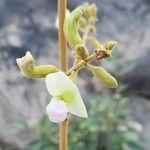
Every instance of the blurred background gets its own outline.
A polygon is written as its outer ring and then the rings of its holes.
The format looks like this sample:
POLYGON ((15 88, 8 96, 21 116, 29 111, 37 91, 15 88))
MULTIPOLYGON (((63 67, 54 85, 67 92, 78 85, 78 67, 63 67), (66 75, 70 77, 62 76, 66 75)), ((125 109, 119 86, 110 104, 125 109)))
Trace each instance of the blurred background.
MULTIPOLYGON (((118 46, 113 52, 113 57, 100 63, 119 80, 120 84, 119 88, 115 90, 108 89, 99 84, 89 71, 83 70, 79 72, 79 79, 77 84, 81 91, 84 100, 88 109, 89 119, 84 119, 73 117, 70 122, 69 133, 69 149, 74 150, 149 150, 150 144, 150 68, 150 46, 149 42, 150 36, 150 0, 90 0, 86 2, 95 3, 99 9, 98 14, 99 21, 96 26, 97 28, 95 35, 102 43, 110 40, 114 40, 118 42, 118 46)), ((53 64, 59 67, 58 42, 57 29, 55 23, 57 15, 57 0, 0 0, 0 91, 0 150, 56 150, 58 143, 58 127, 49 121, 45 112, 45 108, 51 98, 47 91, 44 79, 29 79, 22 76, 19 71, 15 62, 15 58, 22 57, 28 49, 36 59, 37 64, 53 64)), ((77 6, 86 1, 80 0, 68 0, 68 7, 71 11, 77 6)), ((71 51, 69 51, 69 66, 72 66, 71 55, 71 51)))

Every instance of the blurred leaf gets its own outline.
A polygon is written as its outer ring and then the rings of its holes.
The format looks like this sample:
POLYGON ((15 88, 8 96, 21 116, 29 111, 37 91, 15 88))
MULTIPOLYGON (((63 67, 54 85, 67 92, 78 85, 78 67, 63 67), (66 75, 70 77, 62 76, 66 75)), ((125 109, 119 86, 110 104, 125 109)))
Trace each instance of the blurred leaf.
POLYGON ((26 127, 27 129, 27 122, 23 119, 20 118, 15 120, 12 122, 12 130, 11 130, 14 134, 19 132, 25 129, 26 127))
MULTIPOLYGON (((130 115, 130 111, 128 103, 129 103, 128 99, 117 92, 118 93, 112 94, 104 94, 99 97, 95 97, 91 100, 87 102, 88 111, 89 115, 88 119, 84 119, 78 118, 73 116, 70 122, 69 131, 69 150, 79 149, 84 150, 126 150, 130 149, 135 150, 133 149, 139 150, 142 146, 139 141, 140 139, 138 134, 134 128, 130 128, 126 120, 126 116, 130 115)), ((45 150, 49 149, 54 150, 58 149, 58 126, 55 124, 49 121, 47 116, 43 116, 43 117, 36 127, 39 133, 39 138, 31 142, 28 146, 28 150, 45 150)))

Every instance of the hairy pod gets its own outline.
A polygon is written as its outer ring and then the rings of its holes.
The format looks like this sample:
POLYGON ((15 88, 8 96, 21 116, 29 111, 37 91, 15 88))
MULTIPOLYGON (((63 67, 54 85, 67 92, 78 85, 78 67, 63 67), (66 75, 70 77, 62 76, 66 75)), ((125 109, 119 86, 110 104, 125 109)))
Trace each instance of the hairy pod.
POLYGON ((18 66, 20 69, 22 75, 27 77, 36 78, 42 78, 47 77, 45 76, 51 73, 57 72, 59 70, 53 65, 43 65, 37 66, 35 65, 35 61, 30 52, 27 52, 25 56, 21 58, 16 59, 16 62, 18 66))
POLYGON ((96 66, 93 66, 89 64, 87 65, 88 69, 89 69, 93 72, 94 76, 105 86, 111 88, 117 88, 118 87, 118 83, 116 79, 105 70, 104 68, 96 66))
POLYGON ((82 16, 83 12, 80 8, 76 8, 73 12, 70 13, 70 15, 67 15, 64 22, 64 32, 68 42, 72 49, 74 49, 76 45, 81 44, 82 44, 82 40, 78 32, 79 22, 80 17, 82 16))

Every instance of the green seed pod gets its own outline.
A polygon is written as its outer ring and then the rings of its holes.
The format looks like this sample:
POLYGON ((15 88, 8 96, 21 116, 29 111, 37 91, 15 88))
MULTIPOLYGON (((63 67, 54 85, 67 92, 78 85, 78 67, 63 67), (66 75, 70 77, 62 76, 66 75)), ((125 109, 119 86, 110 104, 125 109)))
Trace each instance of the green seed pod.
POLYGON ((45 76, 51 73, 57 72, 59 70, 53 65, 45 65, 35 66, 35 61, 30 52, 27 52, 25 56, 21 58, 16 59, 16 63, 17 63, 20 69, 22 75, 27 77, 36 78, 42 78, 47 77, 45 76))
POLYGON ((89 54, 87 49, 84 44, 79 44, 75 46, 75 51, 78 56, 83 59, 85 59, 89 54))
POLYGON ((48 74, 57 72, 59 70, 55 67, 57 66, 51 65, 38 65, 40 66, 35 66, 35 68, 33 72, 32 71, 31 75, 27 75, 30 77, 31 76, 35 78, 43 78, 47 76, 48 74))
POLYGON ((82 40, 78 32, 79 22, 79 20, 83 13, 81 9, 80 8, 76 8, 70 15, 66 16, 64 23, 64 32, 66 36, 68 42, 72 49, 74 49, 76 45, 81 44, 82 44, 82 40))
POLYGON ((118 83, 116 79, 105 70, 104 68, 96 66, 93 66, 89 64, 87 65, 88 69, 89 69, 93 72, 94 76, 105 86, 111 88, 117 88, 118 87, 118 83))

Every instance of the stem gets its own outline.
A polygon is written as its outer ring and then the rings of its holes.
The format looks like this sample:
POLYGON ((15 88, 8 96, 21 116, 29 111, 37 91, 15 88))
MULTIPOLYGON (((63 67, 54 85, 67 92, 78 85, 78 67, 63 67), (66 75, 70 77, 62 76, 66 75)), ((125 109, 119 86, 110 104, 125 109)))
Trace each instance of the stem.
POLYGON ((59 136, 60 140, 59 145, 59 150, 68 150, 68 128, 69 120, 65 120, 64 122, 60 123, 59 132, 59 136))
MULTIPOLYGON (((67 42, 63 31, 63 27, 65 16, 66 9, 67 5, 67 0, 58 0, 58 8, 59 24, 59 32, 58 30, 59 38, 59 48, 60 52, 59 50, 60 58, 60 69, 65 72, 66 72, 68 67, 67 58, 67 42)), ((59 146, 59 150, 67 150, 68 148, 68 120, 63 121, 65 122, 60 123, 59 132, 59 141, 60 139, 59 146)))
POLYGON ((86 66, 86 65, 88 62, 98 60, 103 58, 104 57, 104 53, 100 53, 99 55, 94 52, 94 53, 89 56, 85 59, 80 61, 71 68, 65 73, 68 75, 70 75, 72 71, 75 71, 85 66, 86 66))
POLYGON ((65 72, 66 72, 68 67, 67 64, 68 64, 67 59, 67 43, 66 38, 64 34, 63 27, 65 16, 66 13, 64 12, 66 12, 67 0, 58 0, 58 9, 59 25, 59 29, 58 33, 59 37, 59 48, 60 52, 59 50, 60 58, 60 69, 65 72))

